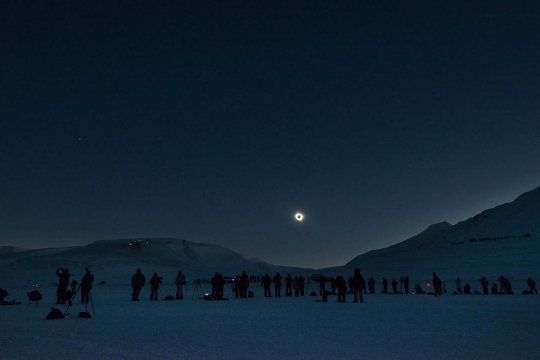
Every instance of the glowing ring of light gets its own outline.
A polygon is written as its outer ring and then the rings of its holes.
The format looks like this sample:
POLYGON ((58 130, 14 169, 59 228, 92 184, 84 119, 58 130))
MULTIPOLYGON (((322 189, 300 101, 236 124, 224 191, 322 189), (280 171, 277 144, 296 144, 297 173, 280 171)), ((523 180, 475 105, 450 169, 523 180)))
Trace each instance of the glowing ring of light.
POLYGON ((296 215, 295 213, 295 219, 298 221, 302 221, 304 217, 301 213, 297 213, 296 215))

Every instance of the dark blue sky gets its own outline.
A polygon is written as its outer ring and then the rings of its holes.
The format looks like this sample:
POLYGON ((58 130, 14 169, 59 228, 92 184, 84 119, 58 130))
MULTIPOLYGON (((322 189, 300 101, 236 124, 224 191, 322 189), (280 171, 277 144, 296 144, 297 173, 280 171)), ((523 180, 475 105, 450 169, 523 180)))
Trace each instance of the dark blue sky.
POLYGON ((164 1, 143 3, 138 1, 42 2, 16 0, 0 3, 0 245, 43 247, 77 245, 108 238, 173 237, 222 245, 279 264, 319 267, 342 264, 361 253, 402 241, 438 221, 456 222, 513 198, 540 185, 540 11, 536 2, 454 2, 443 5, 431 1, 303 2, 164 1), (307 220, 298 224, 293 218, 295 211, 304 211, 307 220))

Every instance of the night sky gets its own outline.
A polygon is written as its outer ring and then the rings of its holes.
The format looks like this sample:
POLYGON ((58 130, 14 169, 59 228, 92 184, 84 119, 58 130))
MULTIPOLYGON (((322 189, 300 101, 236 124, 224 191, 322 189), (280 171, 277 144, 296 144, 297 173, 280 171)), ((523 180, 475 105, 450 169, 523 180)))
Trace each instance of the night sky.
POLYGON ((540 13, 537 1, 508 2, 366 1, 147 1, 4 1, 0 4, 0 246, 45 247, 84 245, 99 239, 169 237, 216 244, 260 257, 275 264, 314 267, 341 265, 363 252, 397 243, 440 221, 458 222, 540 186, 540 13), (297 210, 306 214, 303 223, 293 220, 297 210))

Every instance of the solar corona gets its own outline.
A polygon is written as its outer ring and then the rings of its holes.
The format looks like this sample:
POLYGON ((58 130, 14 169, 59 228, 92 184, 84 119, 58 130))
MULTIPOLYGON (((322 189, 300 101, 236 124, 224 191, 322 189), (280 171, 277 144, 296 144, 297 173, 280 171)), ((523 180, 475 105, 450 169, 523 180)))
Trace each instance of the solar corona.
POLYGON ((298 221, 302 221, 304 217, 303 214, 299 213, 295 214, 295 219, 298 221))

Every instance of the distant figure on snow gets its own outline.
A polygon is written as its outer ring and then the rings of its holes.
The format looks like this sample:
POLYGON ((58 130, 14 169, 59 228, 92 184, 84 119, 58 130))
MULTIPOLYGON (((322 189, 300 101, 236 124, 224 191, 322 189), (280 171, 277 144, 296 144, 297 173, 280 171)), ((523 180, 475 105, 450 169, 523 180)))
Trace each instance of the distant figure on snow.
POLYGON ((463 288, 464 294, 471 294, 471 286, 468 282, 463 288))
POLYGON ((383 292, 383 294, 387 294, 388 293, 387 288, 388 282, 386 278, 385 280, 384 276, 381 281, 383 288, 382 294, 383 292))
POLYGON ((347 284, 347 283, 343 276, 339 276, 335 279, 338 293, 338 302, 344 303, 346 302, 347 284))
POLYGON ((370 277, 370 280, 369 278, 368 283, 370 294, 374 294, 375 292, 375 281, 373 277, 370 277))
POLYGON ((59 277, 59 281, 57 291, 57 299, 56 304, 65 304, 66 302, 65 295, 69 282, 70 276, 69 269, 58 268, 56 271, 56 275, 59 277))
POLYGON ((398 293, 397 288, 397 284, 398 284, 396 280, 397 279, 393 279, 393 282, 392 280, 391 284, 393 291, 393 293, 396 294, 398 293))
POLYGON ((275 295, 273 296, 278 297, 280 297, 281 288, 282 284, 281 279, 282 281, 282 277, 278 271, 275 276, 273 278, 275 295))
POLYGON ((479 279, 479 283, 480 281, 482 288, 484 296, 485 295, 489 294, 488 285, 489 285, 489 281, 483 276, 479 279))
POLYGON ((241 278, 242 284, 242 289, 241 298, 247 298, 248 296, 248 289, 250 284, 249 282, 249 278, 246 272, 247 271, 243 271, 241 278))
POLYGON ((85 274, 81 280, 81 304, 88 304, 90 292, 92 288, 92 284, 94 281, 94 275, 91 274, 90 270, 86 269, 86 273, 85 274))
POLYGON ((284 296, 292 296, 292 286, 293 280, 290 274, 287 274, 287 276, 285 280, 286 288, 286 295, 284 296))
POLYGON ((322 274, 319 279, 320 293, 321 297, 324 294, 325 290, 325 278, 322 274))
POLYGON ((530 277, 527 280, 527 285, 529 286, 531 293, 536 294, 538 294, 536 287, 536 284, 534 280, 530 277))
POLYGON ((304 296, 305 286, 305 279, 301 274, 298 278, 298 284, 300 296, 304 296))
POLYGON ((270 286, 272 281, 267 272, 263 279, 262 278, 262 283, 264 291, 264 296, 267 297, 271 297, 271 295, 270 286))
POLYGON ((460 278, 458 276, 455 281, 456 285, 456 289, 458 294, 463 294, 463 291, 460 278))
POLYGON ((354 277, 352 277, 352 283, 354 291, 354 303, 358 303, 359 300, 361 304, 365 301, 363 296, 365 288, 365 281, 362 275, 361 276, 361 271, 359 268, 355 268, 354 271, 354 277))
POLYGON ((160 284, 161 284, 163 279, 156 274, 155 272, 149 282, 151 286, 151 287, 150 301, 157 301, 158 299, 158 295, 160 284))
POLYGON ((295 297, 298 297, 299 295, 299 291, 298 276, 295 276, 293 280, 293 288, 295 293, 295 297))
POLYGON ((433 273, 433 284, 434 288, 435 296, 442 296, 442 282, 440 278, 435 274, 437 273, 433 273))
POLYGON ((404 280, 405 292, 405 294, 409 294, 409 278, 407 275, 404 280))
POLYGON ((175 299, 179 300, 183 299, 183 288, 184 276, 181 270, 179 270, 176 278, 175 281, 176 289, 177 287, 176 295, 175 299))
POLYGON ((141 289, 145 284, 145 277, 142 273, 140 268, 138 268, 135 274, 132 276, 131 283, 133 289, 132 296, 132 301, 139 301, 139 294, 140 296, 141 289))

